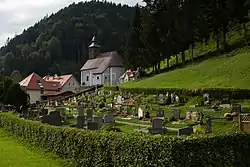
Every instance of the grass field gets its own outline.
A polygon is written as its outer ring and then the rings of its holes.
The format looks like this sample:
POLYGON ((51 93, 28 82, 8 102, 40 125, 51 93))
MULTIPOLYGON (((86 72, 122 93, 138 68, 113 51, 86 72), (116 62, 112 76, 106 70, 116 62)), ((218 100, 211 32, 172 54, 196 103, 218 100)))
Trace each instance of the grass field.
POLYGON ((43 153, 42 152, 29 149, 25 146, 12 138, 7 136, 0 128, 0 166, 3 167, 60 167, 65 166, 60 159, 57 159, 51 155, 43 153))
POLYGON ((136 81, 129 82, 122 85, 124 87, 129 87, 134 88, 138 87, 142 88, 212 88, 250 88, 250 65, 249 56, 250 48, 244 48, 236 51, 206 60, 200 63, 194 64, 168 72, 153 76, 153 77, 136 81))

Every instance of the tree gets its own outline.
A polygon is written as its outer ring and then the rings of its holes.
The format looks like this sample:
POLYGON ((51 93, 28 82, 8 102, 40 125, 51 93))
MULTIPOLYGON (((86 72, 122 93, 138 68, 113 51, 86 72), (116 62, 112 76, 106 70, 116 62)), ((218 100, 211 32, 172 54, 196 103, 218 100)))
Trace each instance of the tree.
POLYGON ((26 106, 28 103, 28 99, 29 101, 28 95, 25 91, 21 89, 20 85, 17 83, 13 83, 7 90, 4 101, 5 101, 5 104, 9 104, 15 106, 16 110, 16 111, 20 113, 21 111, 21 106, 26 106))
POLYGON ((16 70, 14 70, 11 75, 11 77, 15 83, 19 83, 22 79, 22 75, 21 75, 20 71, 16 70))
POLYGON ((53 61, 54 59, 54 61, 59 59, 61 55, 62 50, 61 49, 61 44, 59 40, 55 37, 53 36, 48 43, 48 51, 50 54, 53 61))
POLYGON ((139 5, 137 4, 135 8, 135 12, 134 17, 130 30, 126 44, 125 49, 125 57, 124 55, 127 64, 127 68, 132 69, 136 69, 140 67, 144 67, 145 65, 142 54, 142 50, 144 47, 144 45, 141 40, 142 26, 141 13, 139 5))

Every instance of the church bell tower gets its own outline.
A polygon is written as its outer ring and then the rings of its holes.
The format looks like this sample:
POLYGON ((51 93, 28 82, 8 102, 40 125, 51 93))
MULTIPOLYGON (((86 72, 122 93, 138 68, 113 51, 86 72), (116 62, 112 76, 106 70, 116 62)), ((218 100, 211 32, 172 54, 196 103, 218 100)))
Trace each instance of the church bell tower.
POLYGON ((99 57, 100 51, 101 53, 101 48, 99 44, 98 44, 95 36, 93 36, 91 45, 89 47, 89 59, 95 59, 98 55, 99 57))

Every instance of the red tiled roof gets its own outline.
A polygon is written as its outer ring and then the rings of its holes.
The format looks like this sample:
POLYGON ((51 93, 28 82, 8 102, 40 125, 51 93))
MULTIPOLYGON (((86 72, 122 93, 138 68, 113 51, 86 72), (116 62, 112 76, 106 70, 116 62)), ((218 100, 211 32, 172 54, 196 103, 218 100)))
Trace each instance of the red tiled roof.
POLYGON ((24 87, 29 90, 40 90, 42 86, 44 89, 45 90, 56 91, 60 89, 60 87, 61 87, 59 82, 46 82, 45 80, 35 73, 33 73, 31 74, 19 83, 21 87, 24 87))
POLYGON ((48 76, 44 76, 43 79, 48 82, 56 82, 60 83, 60 86, 63 87, 66 83, 73 75, 68 75, 56 76, 52 76, 46 75, 48 76))

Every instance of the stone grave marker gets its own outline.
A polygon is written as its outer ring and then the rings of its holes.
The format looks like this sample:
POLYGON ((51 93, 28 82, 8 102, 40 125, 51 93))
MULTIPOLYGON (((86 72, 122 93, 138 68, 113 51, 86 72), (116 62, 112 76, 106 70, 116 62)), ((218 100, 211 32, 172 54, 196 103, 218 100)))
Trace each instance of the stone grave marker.
POLYGON ((144 114, 142 109, 140 107, 138 110, 138 116, 139 118, 143 118, 144 114))
POLYGON ((210 102, 209 94, 207 93, 203 95, 204 103, 204 105, 208 105, 210 102))
POLYGON ((149 128, 149 132, 153 134, 159 134, 164 133, 166 129, 163 127, 163 119, 154 119, 152 122, 152 128, 149 128))
POLYGON ((118 104, 122 104, 122 97, 123 96, 119 95, 117 97, 117 102, 118 104))
POLYGON ((88 122, 87 125, 87 129, 90 130, 99 130, 100 129, 100 125, 96 122, 88 122))
POLYGON ((165 95, 161 94, 159 96, 159 101, 162 105, 164 102, 164 96, 165 95))
POLYGON ((206 133, 210 133, 212 130, 212 122, 210 117, 206 117, 206 133))
POLYGON ((83 129, 86 124, 86 117, 84 116, 77 116, 77 123, 76 127, 82 129, 83 129))
POLYGON ((78 114, 78 116, 84 116, 84 109, 83 105, 79 105, 77 108, 78 114))
POLYGON ((185 118, 186 120, 190 120, 191 118, 191 112, 190 111, 186 111, 185 114, 185 118))
POLYGON ((175 102, 174 94, 172 92, 170 96, 171 98, 171 104, 174 104, 175 102))
POLYGON ((198 113, 197 112, 193 112, 192 111, 191 116, 192 121, 196 122, 198 119, 198 113))
POLYGON ((175 95, 175 103, 178 104, 179 104, 180 100, 179 96, 177 95, 175 95))
POLYGON ((103 117, 103 122, 106 123, 113 123, 114 122, 113 117, 113 115, 109 114, 105 114, 103 117))
POLYGON ((52 112, 49 113, 51 114, 43 116, 41 122, 42 123, 46 123, 50 125, 58 126, 62 126, 62 119, 60 115, 60 112, 56 111, 52 112))
POLYGON ((232 114, 234 112, 238 114, 242 113, 241 112, 241 105, 239 104, 232 104, 232 114))
POLYGON ((93 110, 92 109, 88 109, 87 112, 87 118, 86 116, 87 120, 93 119, 93 110))
POLYGON ((172 109, 172 116, 178 121, 180 118, 180 110, 178 109, 172 109))
POLYGON ((157 110, 156 113, 156 117, 164 117, 164 110, 157 110))
POLYGON ((182 128, 178 130, 178 136, 188 136, 192 134, 193 134, 193 127, 184 127, 186 128, 182 128))

